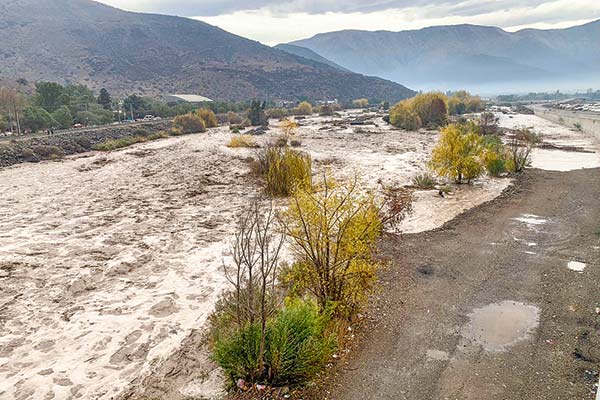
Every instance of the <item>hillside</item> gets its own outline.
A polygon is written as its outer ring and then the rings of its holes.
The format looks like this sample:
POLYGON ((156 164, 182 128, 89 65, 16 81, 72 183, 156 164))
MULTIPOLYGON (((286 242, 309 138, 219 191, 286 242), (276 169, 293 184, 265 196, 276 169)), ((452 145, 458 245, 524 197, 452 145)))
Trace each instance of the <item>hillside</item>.
POLYGON ((419 89, 438 86, 445 88, 489 86, 506 86, 520 89, 529 84, 558 84, 563 81, 586 82, 600 81, 597 70, 600 59, 600 20, 589 24, 566 29, 548 30, 527 29, 512 33, 498 28, 472 25, 438 26, 416 30, 396 32, 382 31, 343 31, 321 34, 291 44, 309 49, 349 70, 404 82, 419 89))
POLYGON ((290 44, 277 44, 275 48, 310 60, 322 63, 343 71, 350 72, 348 69, 344 68, 329 60, 321 56, 315 52, 305 47, 298 46, 290 44))
POLYGON ((216 99, 240 100, 253 98, 286 99, 310 98, 314 99, 327 98, 351 99, 363 96, 390 100, 403 98, 412 95, 412 91, 401 85, 385 80, 347 72, 251 41, 198 21, 179 17, 127 12, 88 0, 13 0, 0 2, 0 79, 4 82, 50 80, 66 83, 83 83, 95 89, 105 87, 114 94, 139 93, 154 95, 174 92, 197 93, 216 99))

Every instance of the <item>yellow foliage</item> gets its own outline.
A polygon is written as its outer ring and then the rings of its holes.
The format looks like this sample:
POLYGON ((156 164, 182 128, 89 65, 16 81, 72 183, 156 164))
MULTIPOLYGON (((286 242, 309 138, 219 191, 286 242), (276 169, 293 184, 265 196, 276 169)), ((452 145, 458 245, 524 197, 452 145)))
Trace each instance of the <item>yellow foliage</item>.
POLYGON ((290 137, 295 136, 296 130, 298 128, 298 124, 296 121, 285 118, 282 122, 281 125, 281 129, 286 137, 290 137))
POLYGON ((411 131, 415 131, 421 129, 421 120, 417 114, 412 110, 408 102, 400 102, 393 107, 390 111, 390 123, 394 126, 406 130, 411 131))
POLYGON ((290 240, 297 262, 289 268, 282 277, 285 284, 293 289, 293 294, 302 295, 309 293, 315 297, 322 309, 331 306, 338 316, 349 316, 363 305, 376 279, 376 274, 379 264, 373 255, 377 241, 382 231, 382 222, 380 214, 380 206, 373 194, 363 189, 356 181, 339 184, 330 179, 326 179, 313 191, 302 189, 296 191, 287 210, 282 213, 282 222, 286 234, 290 240))
POLYGON ((413 98, 404 100, 394 106, 390 112, 390 123, 397 127, 409 130, 416 130, 415 126, 436 127, 440 127, 446 125, 448 121, 448 99, 444 94, 432 92, 432 93, 419 94, 413 98))
POLYGON ((309 102, 304 101, 299 104, 294 110, 294 114, 299 115, 310 115, 313 113, 312 106, 309 102))
POLYGON ((368 107, 369 103, 369 100, 365 98, 363 98, 359 99, 353 100, 353 105, 360 108, 364 108, 368 107))
POLYGON ((211 128, 218 127, 218 121, 216 117, 216 116, 212 110, 204 108, 201 108, 196 111, 196 113, 204 122, 206 128, 211 128))
POLYGON ((256 141, 253 136, 249 135, 237 135, 232 137, 228 145, 226 146, 234 148, 245 147, 251 148, 253 147, 257 147, 257 145, 256 141))
POLYGON ((184 115, 180 115, 174 118, 173 125, 174 128, 184 134, 203 132, 206 130, 206 126, 204 122, 201 117, 194 113, 189 113, 184 115))
POLYGON ((312 160, 310 155, 293 150, 287 147, 282 148, 275 146, 271 146, 266 148, 259 158, 260 167, 258 172, 263 175, 266 181, 266 192, 272 196, 288 196, 298 189, 311 190, 312 186, 312 160))
POLYGON ((482 138, 476 133, 477 129, 473 124, 463 125, 452 124, 441 130, 439 142, 433 150, 432 157, 430 164, 431 169, 440 175, 454 179, 457 183, 461 183, 465 180, 468 182, 480 176, 482 172, 482 156, 484 149, 482 138))

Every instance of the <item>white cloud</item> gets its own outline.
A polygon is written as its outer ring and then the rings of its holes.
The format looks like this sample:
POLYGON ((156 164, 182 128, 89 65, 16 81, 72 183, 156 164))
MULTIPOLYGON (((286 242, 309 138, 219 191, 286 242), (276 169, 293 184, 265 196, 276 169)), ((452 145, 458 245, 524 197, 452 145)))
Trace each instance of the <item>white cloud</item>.
POLYGON ((581 24, 600 18, 600 1, 578 0, 557 0, 532 7, 522 5, 507 9, 492 10, 471 15, 463 15, 456 10, 457 7, 467 7, 469 2, 440 6, 410 7, 365 13, 337 13, 331 12, 319 14, 299 13, 278 14, 266 9, 251 11, 242 11, 211 17, 196 17, 196 18, 242 36, 250 38, 271 45, 310 37, 319 33, 347 29, 370 30, 387 30, 396 31, 422 28, 427 26, 460 24, 464 23, 497 26, 513 31, 527 27, 544 29, 555 28, 562 28, 581 24))
POLYGON ((544 28, 561 28, 591 21, 600 18, 600 0, 375 0, 366 2, 362 0, 278 0, 101 0, 102 2, 133 11, 158 12, 184 16, 191 16, 229 31, 268 44, 274 44, 309 37, 318 33, 346 29, 377 30, 389 30, 396 31, 436 25, 467 23, 498 26, 511 31, 527 27, 544 28))

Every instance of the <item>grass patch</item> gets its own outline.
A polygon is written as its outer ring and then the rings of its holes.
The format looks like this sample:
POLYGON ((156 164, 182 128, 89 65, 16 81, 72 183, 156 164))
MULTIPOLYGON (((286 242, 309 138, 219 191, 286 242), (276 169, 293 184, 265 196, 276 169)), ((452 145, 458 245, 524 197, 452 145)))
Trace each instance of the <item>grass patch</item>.
POLYGON ((307 154, 293 150, 288 147, 268 146, 259 156, 255 172, 265 178, 267 194, 276 197, 286 197, 291 195, 296 188, 309 189, 312 187, 312 158, 307 154))
POLYGON ((416 176, 412 179, 413 186, 417 187, 417 188, 426 190, 428 189, 432 189, 435 187, 436 183, 435 179, 429 174, 428 173, 424 173, 416 176))
POLYGON ((258 147, 256 141, 252 135, 237 135, 233 137, 232 137, 228 145, 226 146, 233 148, 239 148, 243 147, 250 148, 258 147))
POLYGON ((148 137, 138 136, 128 137, 114 140, 108 140, 102 143, 97 144, 93 146, 93 150, 104 151, 110 151, 130 146, 137 143, 142 143, 148 141, 148 137))

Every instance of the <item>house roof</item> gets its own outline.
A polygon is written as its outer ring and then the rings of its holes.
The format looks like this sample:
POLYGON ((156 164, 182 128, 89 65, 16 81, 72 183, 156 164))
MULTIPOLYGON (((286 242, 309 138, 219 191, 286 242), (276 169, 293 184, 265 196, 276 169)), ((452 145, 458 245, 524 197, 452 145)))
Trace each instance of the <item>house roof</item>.
POLYGON ((190 94, 169 94, 164 97, 177 101, 182 101, 192 103, 214 102, 213 101, 213 100, 203 96, 190 94))

